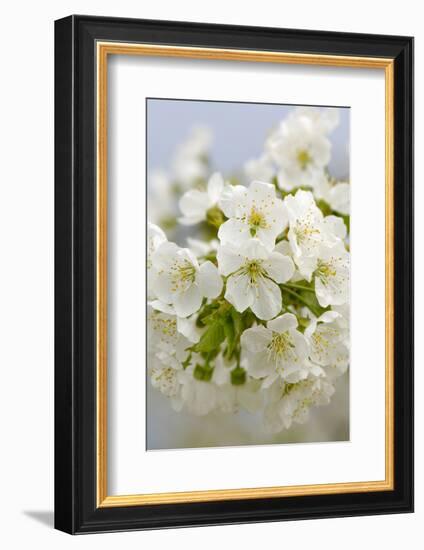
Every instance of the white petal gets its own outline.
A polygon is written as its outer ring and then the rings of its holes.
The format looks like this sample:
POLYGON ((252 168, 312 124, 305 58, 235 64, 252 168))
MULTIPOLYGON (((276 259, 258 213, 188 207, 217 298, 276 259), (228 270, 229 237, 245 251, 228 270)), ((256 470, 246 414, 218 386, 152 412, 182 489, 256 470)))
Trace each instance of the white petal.
POLYGON ((244 256, 243 256, 235 249, 232 246, 227 245, 218 247, 217 256, 219 270, 223 275, 227 276, 236 271, 241 267, 245 260, 244 256))
POLYGON ((265 229, 259 228, 256 232, 256 238, 270 251, 274 249, 275 243, 276 238, 280 231, 273 231, 269 229, 265 229))
POLYGON ((319 303, 323 307, 327 307, 330 305, 341 305, 345 304, 348 300, 348 286, 338 287, 333 288, 329 285, 324 285, 320 278, 315 278, 315 290, 317 299, 319 303))
POLYGON ((344 182, 340 182, 335 185, 330 191, 330 195, 329 199, 330 205, 332 209, 345 215, 348 215, 350 210, 350 185, 344 182))
POLYGON ((178 295, 174 301, 174 305, 176 313, 179 317, 187 317, 192 314, 199 310, 202 302, 202 295, 200 289, 196 284, 192 284, 186 291, 178 295))
POLYGON ((247 352, 246 357, 247 361, 246 362, 245 367, 249 375, 257 379, 271 376, 275 372, 275 368, 273 364, 268 361, 268 352, 265 350, 257 353, 253 353, 247 352))
POLYGON ((329 323, 341 317, 341 314, 336 311, 327 311, 322 314, 317 320, 317 322, 325 323, 329 323))
POLYGON ((201 191, 195 189, 186 192, 181 198, 179 202, 179 206, 181 211, 185 217, 189 218, 204 217, 206 212, 210 205, 210 200, 207 192, 201 191))
POLYGON ((326 227, 328 231, 337 237, 341 239, 345 238, 347 233, 347 229, 345 224, 342 218, 338 216, 331 215, 325 217, 323 221, 324 226, 326 227))
POLYGON ((207 255, 210 251, 216 250, 218 242, 215 238, 209 242, 202 241, 198 239, 190 237, 187 237, 187 243, 192 252, 198 257, 207 255))
POLYGON ((296 179, 293 175, 293 173, 287 169, 282 169, 278 172, 277 176, 278 186, 281 189, 285 191, 290 191, 300 183, 296 183, 296 179))
POLYGON ((177 317, 177 328, 178 332, 187 338, 190 342, 197 343, 199 340, 203 329, 199 329, 196 325, 196 320, 195 316, 191 316, 193 317, 187 318, 177 317))
POLYGON ((269 252, 262 242, 257 239, 251 238, 239 248, 242 255, 244 255, 247 259, 252 260, 267 260, 269 256, 269 252))
POLYGON ((304 363, 307 358, 309 351, 309 345, 307 340, 304 335, 295 329, 291 329, 290 334, 294 341, 295 342, 296 352, 299 362, 296 366, 297 368, 302 367, 304 363))
POLYGON ((219 205, 226 217, 231 218, 242 216, 246 208, 248 193, 246 187, 239 185, 231 186, 233 185, 226 185, 223 190, 219 201, 219 205))
POLYGON ((213 205, 217 203, 223 190, 224 186, 224 181, 222 176, 219 172, 215 172, 209 179, 208 184, 208 193, 210 201, 213 205))
POLYGON ((281 334, 291 329, 295 329, 298 325, 298 322, 296 316, 290 313, 286 313, 272 320, 267 323, 267 326, 270 330, 281 334))
POLYGON ((326 166, 329 162, 331 158, 331 143, 325 136, 321 136, 316 139, 310 144, 310 153, 314 163, 315 167, 322 168, 326 166))
POLYGON ((275 371, 273 372, 263 380, 261 387, 262 389, 266 389, 270 388, 275 381, 279 378, 279 376, 275 371))
POLYGON ((275 186, 272 184, 259 181, 255 181, 250 184, 249 189, 249 193, 250 195, 260 209, 261 204, 268 204, 272 202, 276 197, 275 186))
POLYGON ((171 279, 165 271, 161 271, 160 273, 156 272, 154 277, 152 281, 152 289, 157 298, 162 302, 169 304, 173 302, 174 295, 173 284, 171 279))
POLYGON ((259 325, 244 331, 241 337, 241 341, 242 347, 253 353, 258 353, 266 349, 272 338, 272 332, 263 326, 259 325))
POLYGON ((286 256, 291 256, 292 252, 290 244, 287 240, 282 240, 278 243, 277 243, 274 249, 274 252, 277 252, 286 256))
POLYGON ((200 267, 197 279, 202 295, 208 298, 212 299, 217 297, 221 292, 223 284, 222 278, 219 274, 217 267, 210 261, 205 261, 200 267))
POLYGON ((281 290, 274 282, 268 279, 262 277, 257 280, 257 285, 255 289, 255 300, 251 306, 253 313, 260 319, 267 320, 271 319, 280 313, 282 305, 281 290))
POLYGON ((222 244, 235 243, 240 243, 244 242, 250 238, 250 234, 248 225, 237 219, 231 218, 225 222, 219 227, 218 236, 222 244))
POLYGON ((250 284, 250 278, 246 275, 234 275, 228 278, 226 288, 225 297, 235 308, 238 312, 242 312, 252 305, 254 298, 254 294, 250 284))
POLYGON ((180 249, 175 243, 166 241, 159 245, 156 251, 152 254, 151 259, 153 265, 158 271, 163 270, 168 271, 170 267, 174 264, 176 255, 180 249))
POLYGON ((185 217, 180 217, 178 218, 178 222, 182 225, 186 226, 190 226, 195 225, 205 220, 205 216, 202 214, 201 216, 185 217))
POLYGON ((298 269, 303 278, 310 282, 312 278, 312 275, 315 270, 317 266, 317 257, 309 257, 301 256, 295 259, 298 269))
POLYGON ((268 274, 275 282, 279 283, 283 283, 289 280, 294 275, 295 268, 294 264, 291 258, 283 255, 277 252, 270 253, 269 259, 263 262, 263 266, 268 274))
POLYGON ((312 318, 309 324, 306 329, 305 328, 304 334, 307 339, 310 339, 312 335, 315 331, 317 326, 317 318, 314 316, 312 316, 312 318))
POLYGON ((178 252, 178 255, 180 259, 186 260, 193 265, 198 271, 199 267, 198 261, 195 255, 190 249, 186 248, 180 248, 178 252))
POLYGON ((167 241, 167 237, 163 231, 160 227, 154 224, 149 222, 148 225, 149 252, 152 253, 156 250, 161 243, 167 241))
POLYGON ((151 301, 147 304, 149 305, 155 310, 172 315, 175 315, 175 310, 172 306, 162 302, 159 300, 153 300, 155 301, 151 301))
POLYGON ((284 231, 288 224, 288 215, 286 207, 284 203, 281 199, 273 199, 272 202, 274 203, 273 207, 268 210, 267 216, 267 220, 268 230, 276 236, 284 231))

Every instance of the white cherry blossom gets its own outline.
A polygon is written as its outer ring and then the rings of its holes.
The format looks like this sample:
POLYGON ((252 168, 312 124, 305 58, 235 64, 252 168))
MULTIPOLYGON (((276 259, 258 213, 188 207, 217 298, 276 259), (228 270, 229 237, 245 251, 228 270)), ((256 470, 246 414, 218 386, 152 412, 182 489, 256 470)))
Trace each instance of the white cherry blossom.
POLYGON ((204 297, 212 299, 217 297, 221 293, 223 282, 213 262, 207 261, 200 265, 197 259, 189 249, 178 247, 175 243, 166 242, 161 244, 152 256, 152 262, 155 272, 152 283, 152 288, 159 300, 174 307, 176 314, 180 317, 188 317, 199 309, 204 297))
POLYGON ((196 321, 196 316, 192 315, 189 317, 178 317, 176 313, 175 308, 171 305, 166 304, 158 300, 155 300, 148 302, 148 305, 155 310, 163 313, 167 313, 168 315, 175 316, 176 320, 176 326, 178 333, 186 337, 190 342, 194 343, 198 342, 202 333, 204 329, 198 327, 196 321))
POLYGON ((226 284, 225 299, 233 305, 237 311, 242 312, 250 308, 259 319, 269 320, 280 313, 282 305, 281 291, 278 285, 289 280, 294 273, 294 264, 290 258, 277 252, 271 252, 257 239, 251 239, 238 247, 231 245, 220 246, 217 253, 219 269, 221 274, 228 277, 226 284))
POLYGON ((149 222, 148 224, 147 261, 147 267, 149 270, 152 266, 151 258, 153 254, 159 246, 161 244, 167 241, 167 237, 162 229, 156 225, 149 222))
POLYGON ((298 108, 282 122, 267 140, 266 149, 274 161, 280 168, 278 175, 279 186, 283 189, 289 191, 295 187, 315 187, 324 172, 324 168, 328 165, 331 155, 331 144, 327 136, 338 123, 338 115, 335 109, 319 111, 309 108, 298 108))
POLYGON ((162 243, 167 241, 167 237, 161 228, 156 225, 149 222, 147 230, 147 257, 146 261, 147 265, 147 278, 148 296, 153 298, 153 292, 151 286, 151 281, 153 276, 154 270, 152 263, 152 256, 156 250, 162 243))
POLYGON ((193 189, 186 192, 181 198, 179 202, 179 206, 183 216, 177 219, 183 225, 194 225, 206 220, 208 210, 217 204, 221 195, 224 185, 224 181, 220 173, 216 172, 209 178, 206 190, 193 189))
POLYGON ((287 227, 287 214, 282 200, 276 197, 275 187, 271 184, 258 181, 253 181, 248 188, 240 185, 225 187, 220 199, 219 204, 225 215, 229 219, 220 226, 218 236, 222 244, 241 244, 255 237, 271 250, 274 248, 276 237, 287 227))
POLYGON ((335 311, 327 311, 318 318, 313 318, 305 331, 305 336, 308 340, 310 344, 310 359, 315 363, 323 367, 335 367, 339 373, 343 373, 347 369, 349 358, 349 350, 347 344, 347 339, 348 331, 342 320, 341 314, 335 311))
POLYGON ((242 346, 246 353, 247 371, 253 378, 264 378, 263 387, 268 387, 278 378, 291 382, 296 382, 306 377, 309 371, 307 362, 308 352, 308 342, 303 334, 297 330, 298 324, 296 316, 290 313, 286 313, 269 322, 265 326, 258 325, 244 331, 241 338, 242 346))
POLYGON ((269 390, 268 396, 268 403, 264 411, 264 423, 266 430, 272 433, 277 433, 284 429, 289 429, 293 423, 303 424, 308 420, 311 407, 328 404, 335 390, 332 382, 321 376, 310 375, 309 377, 294 384, 283 384, 278 379, 269 390))
POLYGON ((148 367, 152 386, 168 397, 176 397, 179 391, 178 373, 182 368, 182 362, 187 358, 188 354, 187 349, 190 345, 190 341, 178 331, 178 320, 175 315, 154 309, 149 305, 147 319, 147 332, 149 344, 148 367))
POLYGON ((350 271, 350 255, 347 251, 342 241, 331 247, 321 247, 314 272, 315 290, 318 302, 322 307, 326 307, 330 305, 343 305, 348 301, 349 297, 350 271))
POLYGON ((284 200, 287 210, 289 221, 288 239, 293 253, 293 258, 296 263, 299 270, 303 277, 310 281, 313 272, 316 268, 318 259, 318 255, 323 245, 330 247, 336 244, 341 237, 347 231, 342 220, 334 216, 329 216, 325 218, 315 202, 312 193, 298 189, 295 196, 289 194, 284 200))

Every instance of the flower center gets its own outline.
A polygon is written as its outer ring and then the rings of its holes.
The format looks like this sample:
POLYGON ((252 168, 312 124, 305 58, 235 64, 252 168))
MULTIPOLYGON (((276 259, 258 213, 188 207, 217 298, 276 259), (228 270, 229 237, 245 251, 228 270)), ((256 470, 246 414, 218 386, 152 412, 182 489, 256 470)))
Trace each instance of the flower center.
POLYGON ((270 361, 276 364, 290 360, 296 362, 297 360, 295 352, 295 345, 293 339, 288 332, 280 333, 273 332, 273 335, 271 341, 267 347, 268 357, 270 361))
POLYGON ((153 368, 151 375, 152 383, 155 387, 159 387, 162 393, 168 397, 175 396, 178 392, 178 385, 177 374, 175 370, 171 368, 153 368))
POLYGON ((320 230, 307 222, 303 223, 299 221, 296 226, 295 231, 296 237, 300 245, 310 241, 316 240, 320 233, 320 230))
POLYGON ((327 338, 325 338, 323 334, 318 332, 315 332, 312 337, 315 350, 315 351, 319 352, 323 352, 329 346, 329 342, 327 338))
POLYGON ((316 330, 312 336, 312 340, 313 350, 320 358, 324 357, 326 353, 329 353, 336 348, 336 342, 339 337, 339 331, 332 327, 327 326, 320 328, 320 327, 316 330))
POLYGON ((172 285, 171 290, 174 292, 187 290, 195 281, 196 277, 196 267, 187 260, 182 261, 184 262, 176 262, 171 268, 171 277, 172 285))
POLYGON ((248 217, 247 221, 250 228, 251 236, 255 236, 258 229, 265 229, 267 226, 267 222, 265 217, 263 213, 254 206, 253 206, 248 217))
POLYGON ((312 158, 307 150, 303 149, 297 152, 297 159, 300 166, 302 170, 305 170, 312 160, 312 158))
POLYGON ((324 262, 321 260, 319 260, 316 272, 316 274, 321 280, 324 283, 328 282, 331 277, 335 277, 337 273, 332 261, 324 262))
POLYGON ((177 331, 177 326, 176 319, 165 316, 158 312, 153 312, 150 316, 151 325, 154 331, 159 333, 165 340, 169 340, 175 338, 177 331))
POLYGON ((250 279, 250 283, 252 284, 256 284, 259 278, 265 274, 265 271, 262 266, 262 262, 257 260, 254 260, 250 261, 245 265, 244 272, 250 279))

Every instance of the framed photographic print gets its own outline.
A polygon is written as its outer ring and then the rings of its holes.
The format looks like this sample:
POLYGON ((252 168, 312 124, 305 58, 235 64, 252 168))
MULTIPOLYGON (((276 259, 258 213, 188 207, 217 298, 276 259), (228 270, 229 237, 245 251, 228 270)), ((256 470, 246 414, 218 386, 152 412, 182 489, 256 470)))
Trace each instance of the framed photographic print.
POLYGON ((413 38, 78 16, 70 16, 55 23, 55 250, 56 306, 55 345, 55 528, 74 534, 124 530, 405 512, 413 510, 413 38))

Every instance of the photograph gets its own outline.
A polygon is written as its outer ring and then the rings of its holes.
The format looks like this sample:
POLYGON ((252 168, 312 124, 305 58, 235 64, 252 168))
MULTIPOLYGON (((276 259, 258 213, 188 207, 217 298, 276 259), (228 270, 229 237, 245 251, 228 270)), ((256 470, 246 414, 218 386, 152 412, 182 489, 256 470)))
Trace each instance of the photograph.
POLYGON ((147 256, 147 347, 146 450, 349 441, 350 211, 350 108, 341 106, 292 105, 177 99, 146 98, 147 256))

